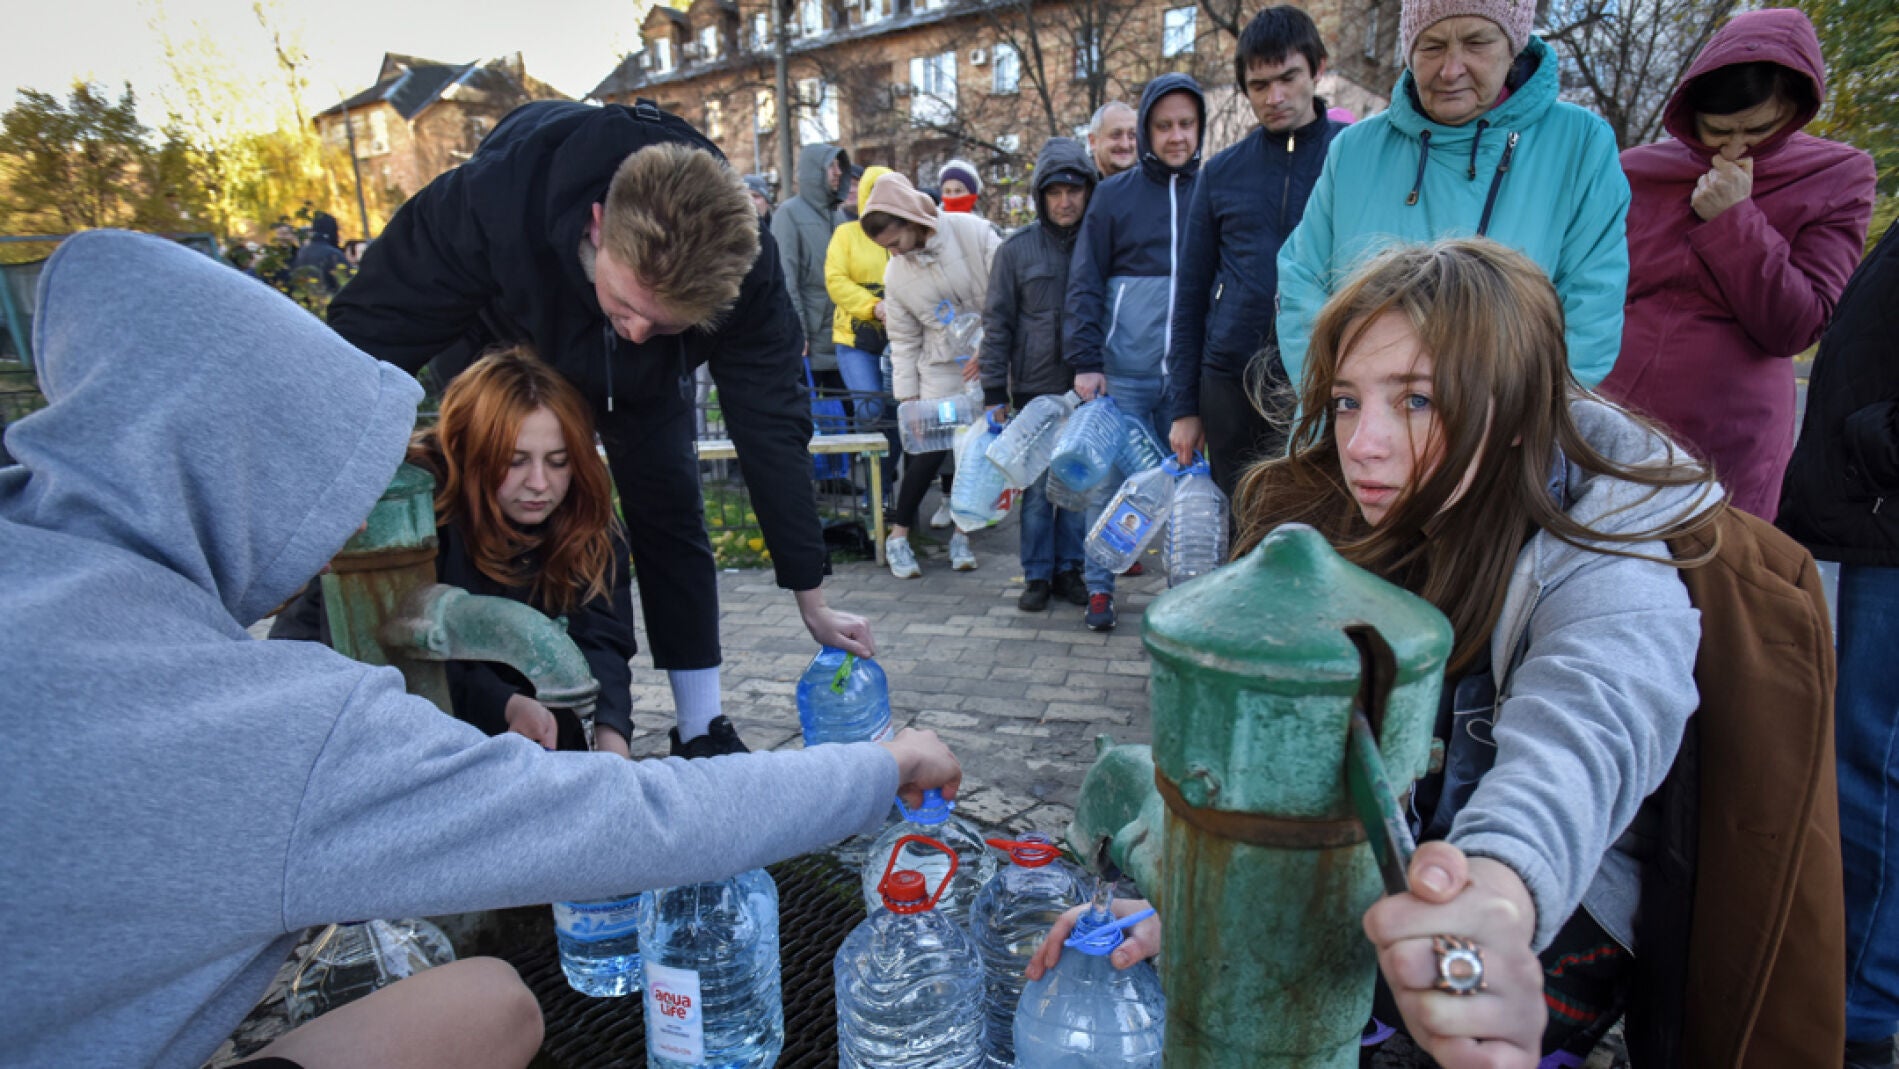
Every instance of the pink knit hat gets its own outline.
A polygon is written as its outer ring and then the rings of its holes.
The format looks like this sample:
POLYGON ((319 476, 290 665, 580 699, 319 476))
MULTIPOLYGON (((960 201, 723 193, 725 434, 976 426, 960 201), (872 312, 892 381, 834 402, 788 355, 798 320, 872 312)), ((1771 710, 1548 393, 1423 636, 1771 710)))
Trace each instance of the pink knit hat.
POLYGON ((1404 57, 1407 65, 1417 36, 1431 25, 1448 18, 1460 16, 1476 16, 1488 19, 1500 27, 1508 40, 1513 56, 1525 48, 1533 31, 1536 6, 1535 0, 1402 0, 1400 31, 1404 57))

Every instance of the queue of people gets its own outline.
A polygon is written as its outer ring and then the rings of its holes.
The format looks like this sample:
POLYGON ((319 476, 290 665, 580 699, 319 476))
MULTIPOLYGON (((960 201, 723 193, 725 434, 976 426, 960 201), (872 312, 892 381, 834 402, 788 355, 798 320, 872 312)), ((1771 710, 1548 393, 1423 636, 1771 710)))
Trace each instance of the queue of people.
MULTIPOLYGON (((1186 75, 1153 80, 1136 106, 1104 106, 1085 141, 1051 138, 1037 154, 1033 223, 1007 238, 973 213, 984 192, 980 168, 951 159, 936 174, 942 202, 834 145, 808 146, 796 194, 776 208, 692 127, 650 105, 602 108, 543 101, 515 111, 468 162, 412 198, 330 305, 331 330, 236 274, 162 241, 106 232, 71 239, 46 267, 41 304, 43 412, 6 429, 14 465, 0 470, 0 665, 23 706, 70 729, 49 735, 11 717, 1 801, 17 973, 35 982, 0 1015, 0 1045, 31 1066, 96 1049, 103 1062, 196 1065, 237 1024, 303 926, 586 898, 723 876, 830 842, 876 823, 892 793, 955 792, 956 759, 926 731, 883 742, 753 755, 721 712, 716 585, 700 510, 689 385, 703 365, 717 384, 780 582, 816 641, 865 655, 875 651, 869 624, 828 605, 807 450, 806 368, 834 374, 874 419, 890 399, 954 395, 979 382, 1000 419, 1030 399, 1110 396, 1184 460, 1203 449, 1235 504, 1236 551, 1287 521, 1313 524, 1350 560, 1434 603, 1452 622, 1438 734, 1447 758, 1415 787, 1412 889, 1365 916, 1379 953, 1379 992, 1368 1042, 1401 1028, 1445 1066, 1573 1064, 1631 1005, 1645 930, 1639 920, 1651 831, 1703 693, 1696 675, 1707 625, 1685 580, 1679 542, 1720 528, 1730 509, 1781 523, 1817 555, 1839 560, 1839 843, 1845 860, 1844 978, 1811 996, 1821 1065, 1894 1066, 1899 1031, 1899 720, 1884 645, 1898 535, 1882 502, 1899 484, 1891 355, 1892 236, 1847 284, 1865 237, 1875 178, 1865 153, 1803 133, 1826 97, 1818 38, 1790 9, 1739 14, 1709 41, 1668 104, 1670 141, 1617 154, 1608 127, 1559 97, 1559 66, 1526 0, 1405 0, 1405 69, 1387 110, 1346 126, 1315 92, 1329 57, 1316 25, 1292 6, 1264 9, 1243 29, 1234 76, 1259 125, 1203 161, 1206 97, 1186 75), (310 642, 251 643, 243 630, 303 587, 359 524, 404 457, 437 476, 438 578, 564 618, 604 689, 593 748, 625 758, 635 581, 685 763, 601 759, 524 678, 481 664, 452 665, 454 718, 401 693, 401 681, 310 642), (418 389, 403 372, 430 363, 450 378, 440 424, 410 437, 418 389), (1811 414, 1796 451, 1790 357, 1823 336, 1811 414), (960 364, 944 336, 957 313, 985 322, 978 358, 960 364), (1447 946, 1479 948, 1480 988, 1445 982, 1447 946), (138 961, 86 954, 98 943, 138 948, 138 961)), ((505 966, 475 960, 396 984, 262 1052, 274 1067, 393 1061, 524 1065, 539 1042, 539 1017, 505 966)), ((1114 576, 1082 558, 1086 522, 1028 488, 1021 537, 1022 611, 1085 604, 1085 626, 1115 627, 1114 576)), ((900 578, 920 573, 908 536, 946 453, 906 458, 886 548, 900 578)), ((279 638, 322 639, 311 594, 279 617, 279 638)), ((1119 966, 1159 952, 1159 923, 1145 922, 1114 957, 1119 966)), ((977 566, 967 536, 954 534, 954 569, 977 566)))

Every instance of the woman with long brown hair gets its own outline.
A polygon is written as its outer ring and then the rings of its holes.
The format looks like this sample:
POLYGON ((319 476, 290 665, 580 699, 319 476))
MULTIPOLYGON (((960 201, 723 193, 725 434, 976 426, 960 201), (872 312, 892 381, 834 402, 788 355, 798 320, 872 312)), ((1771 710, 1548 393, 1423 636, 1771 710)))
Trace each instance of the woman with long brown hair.
MULTIPOLYGON (((1623 1009, 1645 851, 1643 803, 1667 775, 1699 697, 1694 674, 1701 624, 1677 569, 1664 540, 1713 523, 1724 501, 1715 479, 1652 425, 1582 390, 1569 368, 1562 304, 1545 274, 1525 256, 1483 238, 1395 248, 1370 261, 1330 299, 1315 324, 1288 455, 1252 468, 1238 492, 1239 553, 1287 521, 1313 525, 1349 560, 1429 600, 1451 620, 1455 635, 1436 732, 1444 757, 1413 789, 1410 818, 1422 846, 1410 867, 1412 893, 1384 898, 1365 917, 1383 971, 1375 1017, 1399 1024, 1444 1065, 1530 1065, 1558 1051, 1585 1054, 1623 1009), (1474 971, 1487 986, 1459 993, 1455 988, 1474 971)), ((1129 960, 1156 949, 1157 925, 1130 949, 1129 960)), ((1391 1034, 1374 1020, 1368 1044, 1391 1034)))

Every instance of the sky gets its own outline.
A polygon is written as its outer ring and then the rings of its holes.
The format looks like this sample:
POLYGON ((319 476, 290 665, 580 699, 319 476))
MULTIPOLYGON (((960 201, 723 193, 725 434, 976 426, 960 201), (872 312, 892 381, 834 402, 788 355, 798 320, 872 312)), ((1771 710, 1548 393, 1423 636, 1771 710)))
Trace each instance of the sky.
MULTIPOLYGON (((384 51, 456 63, 521 51, 529 73, 578 99, 611 73, 621 56, 638 45, 639 0, 465 0, 459 4, 416 0, 264 0, 266 13, 288 42, 300 44, 309 57, 307 106, 316 111, 372 84, 384 51)), ((36 3, 8 3, 0 21, 0 111, 16 103, 18 88, 34 88, 64 96, 74 79, 92 79, 114 89, 129 79, 138 95, 141 120, 155 128, 163 124, 171 88, 162 41, 202 40, 247 84, 282 85, 269 40, 252 11, 252 0, 54 0, 36 3)))

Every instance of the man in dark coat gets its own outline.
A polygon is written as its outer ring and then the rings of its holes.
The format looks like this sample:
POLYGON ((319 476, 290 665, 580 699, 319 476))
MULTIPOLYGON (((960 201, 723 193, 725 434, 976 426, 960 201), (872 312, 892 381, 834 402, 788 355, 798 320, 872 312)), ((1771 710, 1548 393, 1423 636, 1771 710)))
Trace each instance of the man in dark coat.
POLYGON ((339 229, 336 219, 328 213, 319 211, 313 214, 309 241, 299 248, 290 265, 292 281, 306 276, 319 281, 326 293, 332 295, 337 293, 349 268, 349 261, 339 245, 339 229))
MULTIPOLYGON (((995 253, 988 290, 980 362, 986 405, 1011 404, 1017 412, 1037 396, 1067 392, 1073 385, 1073 372, 1062 356, 1062 320, 1071 256, 1095 180, 1085 146, 1072 138, 1056 137, 1045 143, 1036 160, 1033 183, 1037 220, 1010 236, 995 253)), ((1018 510, 1022 517, 1019 555, 1026 585, 1017 606, 1024 611, 1043 611, 1053 594, 1077 605, 1086 605, 1089 596, 1081 572, 1083 557, 1083 516, 1053 507, 1046 497, 1046 473, 1025 489, 1018 510)))
POLYGON ((1262 9, 1241 33, 1235 62, 1236 78, 1261 125, 1255 131, 1205 164, 1195 184, 1177 274, 1169 341, 1169 377, 1165 409, 1171 422, 1170 445, 1184 464, 1203 446, 1216 483, 1231 497, 1240 472, 1253 460, 1279 452, 1284 443, 1253 403, 1286 385, 1286 372, 1267 347, 1273 343, 1277 252, 1300 221, 1333 137, 1343 126, 1327 118, 1325 102, 1315 95, 1315 81, 1324 73, 1327 51, 1311 18, 1298 7, 1283 5, 1262 9))
POLYGON ((1804 423, 1783 483, 1776 523, 1822 560, 1839 561, 1836 708, 1839 816, 1847 921, 1847 1067, 1895 1066, 1894 1036, 1899 1030, 1899 657, 1899 527, 1899 493, 1899 303, 1899 230, 1894 224, 1849 280, 1821 343, 1810 381, 1804 423))
POLYGON ((527 342, 589 398, 621 501, 656 668, 668 670, 678 718, 673 753, 696 757, 745 749, 719 708, 717 570, 705 528, 694 445, 693 376, 698 365, 709 365, 780 585, 795 592, 802 618, 816 641, 865 655, 874 652, 866 621, 828 608, 820 589, 827 559, 814 500, 808 448, 812 417, 801 379, 802 329, 791 307, 774 242, 760 225, 743 183, 708 140, 686 123, 645 100, 631 107, 535 101, 509 113, 465 164, 437 178, 401 208, 329 309, 331 326, 364 350, 412 371, 438 356, 459 363, 495 342, 527 342))

